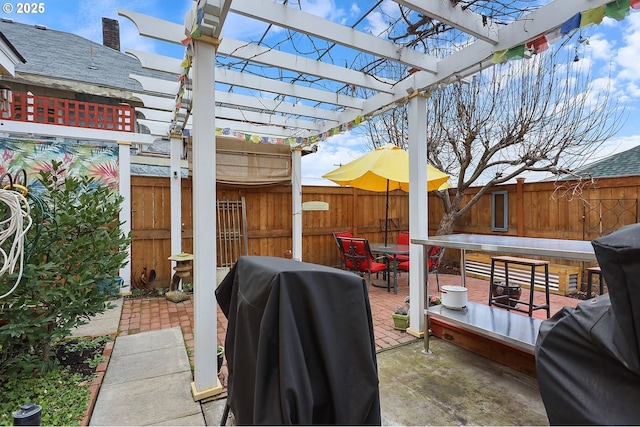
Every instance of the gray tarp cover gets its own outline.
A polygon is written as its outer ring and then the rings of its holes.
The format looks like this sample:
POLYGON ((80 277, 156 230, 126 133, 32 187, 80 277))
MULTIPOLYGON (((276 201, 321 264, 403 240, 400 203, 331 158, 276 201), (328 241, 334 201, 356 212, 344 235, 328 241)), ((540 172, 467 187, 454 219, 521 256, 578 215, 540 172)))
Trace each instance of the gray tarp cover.
POLYGON ((640 224, 634 224, 592 241, 597 260, 610 293, 581 303, 575 308, 566 307, 541 325, 536 346, 536 359, 538 383, 551 425, 640 425, 640 224))
POLYGON ((238 424, 381 424, 376 354, 371 313, 365 281, 354 274, 333 268, 281 258, 249 256, 242 256, 216 290, 216 298, 228 321, 225 349, 229 371, 228 402, 238 424))

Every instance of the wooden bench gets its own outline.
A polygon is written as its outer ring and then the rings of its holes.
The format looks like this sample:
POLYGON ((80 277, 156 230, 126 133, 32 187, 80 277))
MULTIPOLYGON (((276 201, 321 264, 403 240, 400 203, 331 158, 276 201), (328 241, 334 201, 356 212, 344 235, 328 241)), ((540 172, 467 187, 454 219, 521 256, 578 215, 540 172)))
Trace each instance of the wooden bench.
MULTIPOLYGON (((581 270, 579 267, 556 264, 549 264, 549 288, 551 293, 565 296, 571 294, 576 293, 580 290, 581 276, 581 270)), ((490 276, 491 260, 490 256, 484 253, 472 252, 467 252, 465 274, 470 277, 473 277, 485 280, 489 280, 490 276)), ((511 270, 510 268, 509 273, 516 281, 525 283, 528 282, 529 270, 516 265, 511 270)), ((535 279, 535 288, 544 289, 544 277, 542 273, 537 273, 535 279)), ((504 280, 504 267, 496 265, 495 275, 497 279, 504 280)))
POLYGON ((547 319, 550 315, 549 278, 548 266, 549 261, 508 256, 492 256, 490 279, 489 306, 494 305, 504 308, 527 313, 530 318, 534 310, 544 309, 547 313, 547 319), (530 290, 529 295, 529 301, 520 300, 511 296, 509 291, 510 283, 514 282, 513 277, 510 277, 509 268, 511 264, 530 268, 529 286, 530 290), (545 295, 545 304, 534 304, 535 279, 537 267, 544 267, 544 276, 543 283, 545 295), (504 290, 505 295, 497 296, 495 292, 497 287, 495 273, 495 267, 496 263, 502 263, 504 266, 504 290), (528 306, 527 310, 519 308, 519 304, 528 306))
POLYGON ((446 340, 511 368, 535 378, 536 374, 534 351, 540 325, 542 321, 538 319, 473 302, 467 302, 466 308, 462 310, 452 310, 440 305, 431 307, 427 310, 429 327, 434 337, 446 340))

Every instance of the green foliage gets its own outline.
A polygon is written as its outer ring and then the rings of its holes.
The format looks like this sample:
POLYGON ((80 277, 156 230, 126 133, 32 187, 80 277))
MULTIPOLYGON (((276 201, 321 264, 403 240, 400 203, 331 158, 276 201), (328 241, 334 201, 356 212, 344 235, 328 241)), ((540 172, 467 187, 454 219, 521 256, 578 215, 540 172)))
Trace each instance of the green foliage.
POLYGON ((67 368, 60 368, 41 373, 35 376, 7 377, 0 376, 0 425, 13 425, 13 413, 19 410, 21 405, 32 402, 42 406, 41 425, 81 425, 85 412, 88 407, 92 377, 78 374, 71 374, 67 368))
MULTIPOLYGON (((1 317, 10 322, 0 328, 0 371, 27 372, 34 367, 33 355, 45 362, 37 369, 46 369, 50 346, 56 340, 69 336, 74 327, 86 323, 90 317, 102 312, 111 306, 108 301, 111 290, 117 289, 116 277, 119 269, 124 266, 130 241, 120 230, 119 214, 122 197, 110 188, 96 184, 93 178, 66 176, 61 164, 54 161, 50 170, 40 172, 39 181, 45 189, 41 196, 47 215, 40 215, 41 224, 29 232, 27 239, 32 246, 25 262, 23 277, 16 291, 9 297, 1 317)), ((0 291, 8 289, 15 280, 16 273, 0 278, 0 291)))
POLYGON ((104 347, 105 344, 113 340, 108 336, 100 336, 89 340, 83 339, 76 339, 66 344, 66 349, 70 352, 75 352, 79 353, 85 350, 91 350, 95 349, 99 347, 104 347))
POLYGON ((193 292, 193 282, 184 282, 183 280, 182 287, 183 292, 193 292))

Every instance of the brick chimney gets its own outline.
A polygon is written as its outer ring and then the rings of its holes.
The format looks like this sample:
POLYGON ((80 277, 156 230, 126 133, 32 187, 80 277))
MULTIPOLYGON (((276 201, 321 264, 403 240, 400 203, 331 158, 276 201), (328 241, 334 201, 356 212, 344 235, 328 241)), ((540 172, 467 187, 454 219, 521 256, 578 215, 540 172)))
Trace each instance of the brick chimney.
POLYGON ((102 17, 103 41, 103 45, 118 51, 120 51, 120 39, 119 24, 118 20, 102 17))

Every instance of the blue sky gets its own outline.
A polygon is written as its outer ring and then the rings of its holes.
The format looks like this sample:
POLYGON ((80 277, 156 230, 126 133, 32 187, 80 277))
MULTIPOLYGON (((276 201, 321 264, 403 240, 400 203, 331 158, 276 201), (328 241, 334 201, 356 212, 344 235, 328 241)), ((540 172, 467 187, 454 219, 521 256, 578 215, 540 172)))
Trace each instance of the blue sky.
MULTIPOLYGON (((625 125, 619 133, 602 147, 597 160, 625 150, 640 144, 640 121, 636 120, 640 97, 640 11, 632 11, 628 17, 619 22, 606 18, 601 25, 584 28, 583 35, 590 41, 579 45, 580 65, 590 70, 594 86, 610 84, 615 98, 625 107, 625 125)), ((130 21, 117 15, 118 8, 129 9, 183 25, 185 13, 193 6, 193 0, 102 0, 98 1, 62 0, 47 0, 42 2, 44 13, 16 14, 18 2, 4 2, 14 7, 11 13, 1 12, 0 16, 24 23, 45 25, 50 28, 74 33, 97 42, 102 43, 102 16, 120 20, 121 47, 149 51, 179 58, 184 55, 184 47, 156 41, 139 36, 136 28, 130 21)), ((302 160, 303 185, 331 185, 328 181, 320 179, 320 176, 357 157, 367 150, 367 141, 356 132, 332 137, 328 140, 320 143, 317 153, 304 156, 302 160)), ((324 17, 350 22, 372 2, 337 0, 305 0, 305 10, 324 17)), ((224 33, 230 37, 241 39, 261 35, 265 27, 249 27, 245 25, 235 25, 229 21, 224 33), (233 31, 242 31, 236 35, 233 31)), ((379 15, 374 14, 364 24, 374 35, 380 31, 383 21, 379 15)), ((566 48, 574 50, 577 43, 568 43, 566 48)))

